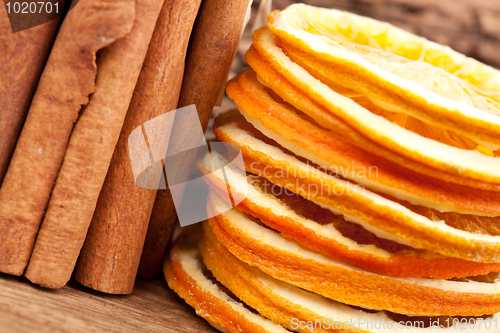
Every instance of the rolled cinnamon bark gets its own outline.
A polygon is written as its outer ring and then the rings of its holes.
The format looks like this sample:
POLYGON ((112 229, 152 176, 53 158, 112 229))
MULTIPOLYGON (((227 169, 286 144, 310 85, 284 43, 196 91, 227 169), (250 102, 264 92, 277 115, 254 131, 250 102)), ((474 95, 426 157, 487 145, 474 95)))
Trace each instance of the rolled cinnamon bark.
MULTIPOLYGON (((246 23, 245 20, 251 4, 252 0, 204 0, 200 9, 190 45, 178 108, 195 104, 203 130, 206 130, 213 108, 217 103, 223 93, 233 60, 236 54, 242 31, 246 23)), ((147 235, 138 276, 145 278, 153 278, 160 270, 164 253, 168 244, 173 224, 177 218, 170 191, 161 191, 157 195, 147 235)), ((183 162, 184 167, 178 171, 184 173, 175 175, 178 182, 187 181, 196 156, 194 152, 190 155, 185 155, 183 162)), ((190 131, 192 125, 175 122, 177 127, 173 130, 181 133, 190 131)), ((178 152, 182 147, 168 146, 178 152)), ((185 143, 175 140, 174 144, 182 145, 185 143)))
POLYGON ((95 92, 79 117, 71 135, 66 153, 46 210, 25 275, 29 280, 44 287, 59 288, 65 285, 70 278, 86 236, 107 171, 140 73, 162 4, 160 1, 136 0, 135 19, 131 32, 123 38, 101 51, 97 64, 98 69, 95 92))
POLYGON ((3 47, 0 53, 0 104, 2 108, 0 115, 0 158, 0 186, 4 177, 17 141, 34 93, 54 40, 59 23, 59 18, 33 28, 16 33, 12 32, 5 6, 0 6, 0 43, 3 47))
MULTIPOLYGON (((130 134, 137 128, 149 120, 176 108, 178 102, 184 69, 185 55, 191 32, 201 0, 166 0, 161 11, 141 73, 113 156, 77 266, 75 276, 77 281, 86 286, 103 292, 115 294, 128 294, 132 291, 154 201, 157 190, 142 188, 136 185, 129 155, 128 139, 130 134)), ((163 139, 168 138, 168 133, 164 133, 163 139)), ((155 143, 150 141, 151 148, 155 143)))
POLYGON ((135 4, 134 0, 81 0, 76 7, 68 13, 60 29, 34 96, 29 112, 0 191, 0 271, 16 275, 22 274, 28 262, 41 221, 63 158, 74 123, 82 106, 88 103, 90 94, 94 92, 97 67, 95 61, 97 51, 107 46, 126 35, 130 30, 134 20, 135 4))
POLYGON ((146 238, 141 256, 140 263, 138 270, 138 276, 145 279, 152 279, 158 275, 165 252, 173 231, 177 217, 170 190, 165 190, 159 190, 157 193, 150 219, 146 238))

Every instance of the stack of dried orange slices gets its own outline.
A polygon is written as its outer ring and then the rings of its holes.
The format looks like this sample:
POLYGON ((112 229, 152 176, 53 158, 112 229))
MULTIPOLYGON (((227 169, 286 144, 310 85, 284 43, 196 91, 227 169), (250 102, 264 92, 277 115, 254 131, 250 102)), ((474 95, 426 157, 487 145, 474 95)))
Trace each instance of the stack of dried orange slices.
POLYGON ((304 332, 454 332, 465 329, 475 332, 499 332, 500 288, 500 158, 500 72, 452 50, 381 22, 344 12, 297 4, 270 14, 268 27, 256 31, 246 58, 252 68, 229 82, 226 91, 239 107, 218 117, 213 129, 220 141, 238 145, 246 165, 225 167, 223 172, 213 167, 216 151, 200 159, 199 164, 212 188, 208 202, 209 220, 203 223, 204 235, 175 245, 164 267, 168 284, 216 328, 232 332, 281 332, 286 330, 304 332), (242 203, 232 209, 231 201, 242 203))

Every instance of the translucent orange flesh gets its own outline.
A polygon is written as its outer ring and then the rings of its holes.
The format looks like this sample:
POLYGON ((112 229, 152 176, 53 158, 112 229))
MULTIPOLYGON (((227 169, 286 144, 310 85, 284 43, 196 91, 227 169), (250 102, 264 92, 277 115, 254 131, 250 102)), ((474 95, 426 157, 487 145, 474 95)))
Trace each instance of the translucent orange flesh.
MULTIPOLYGON (((293 106, 309 115, 318 123, 341 136, 344 141, 348 141, 350 144, 421 174, 449 182, 485 190, 500 191, 500 185, 450 173, 422 163, 418 159, 408 158, 374 142, 334 115, 327 109, 314 100, 303 91, 290 82, 278 71, 283 69, 278 65, 267 60, 268 54, 257 52, 258 44, 254 44, 247 52, 246 59, 261 80, 283 99, 287 102, 289 107, 293 106)), ((432 126, 426 126, 419 120, 404 115, 386 111, 376 106, 360 94, 355 93, 357 102, 374 112, 386 116, 395 122, 412 128, 421 129, 422 135, 445 143, 449 143, 456 147, 473 149, 477 147, 483 154, 492 156, 492 152, 449 131, 441 130, 432 126)), ((343 88, 339 88, 343 94, 349 95, 353 92, 343 88)), ((253 38, 258 39, 258 30, 253 38)))
POLYGON ((389 188, 402 189, 406 192, 424 199, 436 202, 461 212, 475 212, 487 215, 500 215, 500 192, 486 191, 454 184, 413 171, 361 149, 339 135, 325 130, 297 114, 290 107, 272 99, 257 80, 253 71, 247 71, 238 77, 230 81, 227 86, 227 93, 246 113, 262 122, 263 126, 273 131, 288 141, 298 145, 329 162, 346 170, 365 170, 364 177, 389 188), (377 170, 377 172, 367 172, 370 170, 377 170))
POLYGON ((444 290, 437 287, 426 286, 415 283, 410 280, 401 280, 350 269, 345 267, 306 258, 275 246, 246 233, 241 231, 228 217, 223 214, 210 219, 209 223, 204 223, 205 235, 200 246, 207 246, 207 242, 215 245, 219 242, 232 253, 235 257, 244 262, 259 269, 277 279, 342 303, 371 309, 386 310, 393 312, 414 315, 437 316, 483 315, 500 311, 500 299, 498 294, 486 294, 444 290))
POLYGON ((212 324, 222 328, 232 333, 265 333, 269 331, 259 325, 250 321, 244 316, 233 308, 230 303, 224 301, 214 296, 211 292, 204 289, 184 270, 182 264, 178 259, 178 254, 183 251, 192 249, 196 247, 196 241, 190 240, 186 237, 184 237, 172 247, 170 254, 164 264, 163 272, 170 288, 172 289, 191 306, 196 310, 196 314, 204 318, 212 324))
POLYGON ((339 242, 334 238, 324 236, 289 217, 280 215, 256 202, 249 199, 209 171, 203 164, 199 164, 210 181, 209 183, 212 189, 220 193, 228 193, 239 202, 238 208, 248 214, 259 219, 266 225, 281 232, 285 237, 290 238, 314 250, 340 260, 345 260, 382 275, 405 277, 425 277, 443 279, 481 275, 485 275, 491 272, 500 271, 500 264, 486 264, 445 257, 422 250, 418 250, 378 237, 356 224, 347 222, 341 215, 336 215, 295 194, 267 181, 263 178, 254 176, 250 178, 249 184, 270 196, 276 197, 297 214, 322 225, 330 224, 345 237, 353 240, 360 244, 372 245, 392 253, 390 257, 382 256, 365 247, 353 249, 339 242))
POLYGON ((452 230, 445 231, 432 225, 432 217, 428 223, 419 223, 415 216, 410 216, 403 206, 391 208, 366 197, 363 193, 355 193, 322 172, 306 172, 282 159, 264 154, 261 150, 280 146, 273 146, 272 142, 257 131, 240 115, 235 110, 222 115, 217 118, 214 127, 215 134, 222 141, 235 143, 240 146, 247 171, 256 174, 309 200, 319 203, 356 218, 376 228, 401 238, 416 247, 426 249, 434 253, 438 253, 444 256, 485 263, 499 263, 500 242, 490 239, 474 238, 472 233, 469 238, 452 230), (247 138, 256 138, 251 143, 247 138))
MULTIPOLYGON (((285 43, 298 52, 304 54, 302 65, 317 78, 324 79, 332 78, 337 84, 359 92, 375 101, 382 101, 386 105, 390 105, 430 124, 453 131, 464 136, 498 145, 500 141, 498 125, 464 112, 455 112, 454 107, 447 105, 453 102, 459 102, 460 108, 472 107, 479 113, 499 114, 498 92, 487 92, 464 80, 426 61, 425 41, 422 40, 421 59, 409 59, 396 53, 404 48, 405 41, 397 41, 391 48, 383 47, 383 34, 372 36, 359 30, 355 33, 344 31, 334 19, 326 20, 328 13, 313 9, 288 9, 282 12, 275 12, 269 16, 269 29, 285 43), (321 36, 321 39, 307 39, 307 33, 314 37, 321 36), (294 29, 305 32, 306 35, 297 35, 294 29), (406 86, 401 82, 412 82, 412 86, 406 86), (343 56, 339 56, 334 50, 341 51, 343 56)), ((482 70, 485 66, 478 65, 476 69, 482 70)), ((342 24, 355 24, 353 20, 342 24)), ((396 29, 385 25, 386 30, 396 29)), ((292 56, 294 61, 301 61, 292 56)))

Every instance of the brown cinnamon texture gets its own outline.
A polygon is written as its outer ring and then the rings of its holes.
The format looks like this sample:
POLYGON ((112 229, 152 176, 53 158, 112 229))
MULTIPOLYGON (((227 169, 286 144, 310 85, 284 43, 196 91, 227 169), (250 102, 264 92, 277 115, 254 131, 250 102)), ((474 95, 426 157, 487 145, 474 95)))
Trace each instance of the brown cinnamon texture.
POLYGON ((95 91, 96 65, 96 52, 126 35, 130 31, 134 20, 135 4, 134 0, 81 0, 76 7, 68 13, 61 27, 45 67, 28 113, 26 120, 0 191, 0 271, 16 275, 22 274, 28 262, 40 224, 65 153, 70 135, 82 105, 86 105, 89 100, 89 95, 95 91))
POLYGON ((91 97, 88 105, 84 107, 75 125, 43 220, 35 244, 25 276, 34 283, 51 288, 59 288, 65 285, 70 278, 86 236, 107 171, 140 73, 162 4, 160 1, 136 0, 134 24, 130 33, 100 52, 97 64, 96 91, 91 97))
MULTIPOLYGON (((206 130, 212 111, 224 89, 233 60, 236 53, 247 12, 250 4, 250 0, 204 0, 201 6, 189 48, 181 94, 178 107, 182 107, 195 104, 203 130, 206 130)), ((176 219, 176 215, 171 196, 169 191, 159 191, 157 196, 149 227, 139 270, 139 276, 145 278, 153 278, 160 270, 164 253, 169 241, 172 225, 176 219)), ((186 155, 183 162, 185 167, 179 170, 182 174, 177 174, 175 179, 183 179, 187 180, 196 156, 196 154, 186 155)), ((192 124, 177 122, 173 135, 178 131, 180 133, 190 131, 192 124)), ((177 140, 173 142, 182 146, 183 142, 177 140)), ((182 147, 170 147, 177 151, 182 147)))
POLYGON ((145 279, 152 279, 157 276, 164 258, 165 252, 171 236, 177 217, 171 194, 169 189, 165 190, 159 190, 157 193, 150 219, 146 238, 141 256, 138 272, 138 276, 145 279))
MULTIPOLYGON (((178 102, 184 69, 185 55, 191 32, 201 0, 166 0, 161 11, 141 73, 113 156, 77 266, 75 276, 78 282, 84 285, 103 292, 115 294, 128 294, 132 291, 154 201, 156 190, 142 188, 136 185, 129 156, 128 137, 135 129, 150 120, 176 108, 178 102)), ((168 137, 169 133, 164 133, 163 138, 168 137)))
POLYGON ((35 90, 55 37, 59 22, 59 18, 33 28, 16 33, 12 32, 5 6, 0 6, 0 44, 2 48, 0 55, 0 104, 2 108, 0 115, 0 186, 4 177, 17 141, 35 90))

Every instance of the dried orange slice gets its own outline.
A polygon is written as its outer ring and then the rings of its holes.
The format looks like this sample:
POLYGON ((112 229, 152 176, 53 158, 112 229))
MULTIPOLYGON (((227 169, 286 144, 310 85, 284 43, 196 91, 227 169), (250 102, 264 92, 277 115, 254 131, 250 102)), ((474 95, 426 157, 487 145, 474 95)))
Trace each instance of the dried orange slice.
POLYGON ((199 237, 195 234, 189 234, 179 240, 173 247, 164 265, 164 273, 169 286, 190 305, 195 308, 197 314, 205 319, 215 328, 223 332, 240 333, 252 333, 256 332, 263 333, 271 332, 276 333, 285 333, 289 331, 246 308, 241 302, 232 298, 210 277, 210 273, 203 269, 203 265, 200 261, 200 255, 196 247, 199 237))
POLYGON ((475 189, 446 182, 417 173, 368 152, 353 145, 348 141, 324 129, 319 125, 303 117, 293 108, 273 99, 270 93, 257 79, 254 72, 247 71, 227 84, 227 93, 239 107, 241 112, 249 122, 266 136, 276 141, 282 146, 298 155, 356 182, 364 185, 378 192, 385 193, 399 199, 440 210, 484 215, 495 214, 500 215, 500 192, 475 189))
POLYGON ((217 217, 209 219, 210 224, 204 221, 205 237, 212 237, 212 243, 216 239, 240 260, 259 269, 277 279, 326 297, 347 304, 377 310, 385 310, 402 314, 432 316, 478 316, 500 312, 500 282, 497 278, 498 273, 492 275, 492 283, 479 282, 470 280, 466 282, 423 278, 400 278, 383 276, 365 270, 346 262, 336 260, 317 253, 281 236, 276 232, 256 223, 244 213, 228 204, 212 191, 209 200, 210 214, 217 217))
POLYGON ((462 135, 483 141, 495 147, 499 147, 499 120, 493 116, 500 114, 500 72, 491 67, 456 52, 451 49, 404 31, 386 23, 344 12, 301 5, 297 5, 280 12, 275 12, 269 16, 271 30, 285 41, 319 61, 326 61, 327 67, 340 66, 343 70, 335 78, 336 82, 355 90, 361 90, 377 103, 390 106, 399 112, 410 114, 438 126, 460 131, 462 135))
POLYGON ((500 262, 500 237, 487 234, 477 234, 451 227, 442 221, 416 213, 401 204, 372 192, 357 184, 337 178, 319 169, 309 162, 300 160, 292 154, 286 153, 277 145, 257 131, 234 110, 217 117, 214 126, 214 132, 219 140, 236 144, 241 149, 247 171, 256 174, 309 200, 336 213, 344 215, 347 221, 359 224, 379 237, 391 240, 445 256, 486 263, 500 262))
MULTIPOLYGON (((384 275, 404 277, 426 277, 444 279, 481 275, 500 270, 500 264, 485 264, 444 257, 427 251, 419 250, 377 237, 360 226, 346 221, 341 215, 337 215, 297 195, 254 175, 246 175, 239 169, 226 167, 224 174, 212 171, 211 161, 214 156, 220 154, 213 152, 204 156, 198 163, 213 190, 225 197, 230 193, 234 202, 240 202, 237 207, 244 212, 258 219, 268 226, 280 232, 286 237, 294 240, 311 249, 340 260, 345 260, 376 273, 384 275)), ((216 160, 223 160, 223 156, 215 156, 216 160)))
POLYGON ((240 299, 266 317, 286 328, 303 332, 391 332, 397 330, 414 333, 421 332, 437 333, 444 332, 462 332, 459 324, 453 327, 453 323, 467 322, 476 323, 474 331, 484 333, 497 331, 493 324, 498 320, 499 314, 490 316, 462 318, 458 317, 410 317, 387 312, 371 311, 361 308, 357 309, 306 291, 276 279, 258 269, 239 260, 215 239, 210 229, 207 236, 202 238, 199 247, 204 262, 218 280, 240 299), (485 327, 484 323, 488 323, 489 329, 485 327), (479 326, 482 321, 483 325, 479 326))
MULTIPOLYGON (((384 118, 379 114, 374 113, 351 99, 337 92, 329 86, 319 80, 305 69, 293 61, 276 45, 275 36, 268 30, 264 28, 254 33, 254 45, 258 52, 282 75, 290 82, 305 93, 312 99, 353 128, 364 135, 369 139, 399 154, 448 173, 495 184, 500 184, 500 160, 483 154, 475 150, 467 150, 453 147, 435 140, 426 138, 384 118)), ((485 123, 487 130, 478 129, 461 118, 458 124, 469 132, 477 130, 477 135, 490 131, 495 120, 500 126, 500 116, 476 110, 480 113, 485 113, 490 121, 485 123)), ((495 150, 498 148, 481 141, 475 140, 477 143, 495 150)), ((341 73, 343 68, 337 66, 335 70, 341 73)), ((449 114, 457 114, 461 112, 455 110, 449 114)), ((448 128, 437 124, 438 128, 448 128)), ((357 80, 365 80, 364 77, 357 80)), ((301 57, 307 58, 306 54, 301 57)), ((444 116, 438 119, 445 119, 444 116)))
MULTIPOLYGON (((285 102, 311 117, 314 121, 332 132, 339 134, 341 138, 349 143, 390 161, 425 175, 448 182, 486 190, 500 191, 500 186, 495 184, 455 175, 430 167, 392 151, 370 140, 361 133, 357 132, 343 121, 331 113, 324 107, 313 100, 305 93, 293 85, 274 68, 272 63, 266 61, 252 45, 245 55, 247 61, 258 76, 259 81, 274 92, 285 102)), ((405 119, 409 117, 394 114, 395 121, 400 122, 404 120, 403 127, 419 125, 421 135, 459 147, 464 147, 468 145, 454 136, 451 141, 446 139, 453 134, 434 128, 428 131, 431 126, 422 127, 422 121, 405 119)), ((259 30, 253 35, 256 39, 260 34, 259 30)), ((376 109, 380 112, 386 111, 376 109)))

